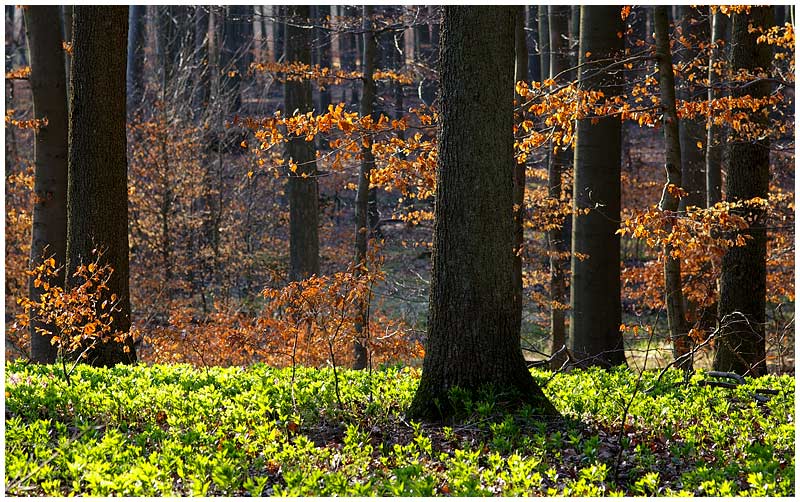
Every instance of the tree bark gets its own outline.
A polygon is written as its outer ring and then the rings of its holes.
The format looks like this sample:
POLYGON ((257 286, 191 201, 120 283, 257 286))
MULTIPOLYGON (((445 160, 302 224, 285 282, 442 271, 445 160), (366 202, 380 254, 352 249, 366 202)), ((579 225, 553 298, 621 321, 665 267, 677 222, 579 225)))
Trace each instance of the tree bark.
MULTIPOLYGON (((63 267, 66 256, 67 209, 66 204, 68 154, 67 131, 67 101, 61 31, 53 28, 60 24, 60 14, 58 6, 29 6, 24 8, 31 72, 29 80, 32 94, 34 118, 38 120, 47 119, 47 124, 35 131, 34 148, 34 201, 30 263, 31 270, 40 265, 43 259, 54 258, 57 267, 63 267)), ((51 342, 52 336, 40 334, 36 329, 46 329, 55 335, 55 327, 40 323, 34 318, 31 323, 31 360, 38 363, 55 363, 58 350, 51 342)), ((29 287, 30 299, 36 303, 45 289, 35 287, 31 276, 29 287)), ((50 285, 63 285, 64 276, 63 269, 50 285)))
POLYGON ((542 80, 544 80, 551 77, 550 62, 551 62, 550 47, 550 36, 548 10, 548 6, 539 6, 538 11, 538 33, 539 51, 541 63, 541 72, 542 80))
MULTIPOLYGON (((301 281, 320 272, 318 222, 318 188, 316 154, 313 141, 309 142, 303 137, 291 138, 286 147, 286 155, 298 166, 295 172, 289 172, 288 188, 290 205, 290 264, 289 277, 291 281, 301 281)), ((312 85, 310 80, 298 81, 288 81, 284 84, 285 106, 285 115, 290 116, 295 113, 304 114, 313 110, 312 85)), ((285 28, 286 32, 286 61, 311 64, 311 35, 310 30, 287 23, 285 28)), ((310 15, 308 6, 289 6, 289 17, 308 19, 310 15)))
MULTIPOLYGON (((362 147, 362 158, 357 191, 355 217, 355 249, 354 262, 356 266, 366 265, 368 241, 372 229, 368 218, 370 210, 370 175, 375 163, 370 144, 362 147)), ((372 77, 376 67, 377 53, 377 44, 372 25, 373 6, 366 4, 363 8, 363 87, 360 108, 360 115, 364 117, 375 114, 376 84, 372 77)), ((367 367, 368 360, 367 347, 365 338, 368 333, 368 304, 360 305, 360 310, 356 326, 356 339, 354 343, 354 369, 363 369, 367 367)))
POLYGON ((208 104, 210 92, 210 81, 211 77, 209 73, 210 62, 209 45, 209 12, 205 6, 198 6, 196 9, 195 19, 194 52, 194 64, 198 69, 196 75, 196 81, 192 98, 192 110, 195 120, 199 120, 203 116, 208 104))
MULTIPOLYGON (((584 365, 614 366, 625 363, 624 346, 619 328, 621 323, 620 280, 620 240, 616 232, 620 218, 621 136, 621 124, 618 117, 586 118, 577 121, 574 166, 573 202, 574 206, 571 269, 572 281, 570 290, 572 317, 569 336, 572 353, 584 365), (588 208, 589 214, 576 214, 588 208), (589 255, 585 260, 579 259, 582 255, 589 255)), ((623 52, 623 40, 616 35, 623 30, 619 7, 611 6, 582 6, 580 23, 579 84, 582 90, 597 89, 612 99, 622 92, 622 72, 610 73, 598 71, 605 64, 592 62, 617 57, 623 52)))
MULTIPOLYGON (((317 49, 319 63, 321 68, 331 68, 332 64, 331 47, 332 49, 331 38, 326 29, 318 28, 314 30, 316 34, 314 43, 317 49)), ((325 113, 331 103, 331 93, 330 88, 326 86, 318 91, 318 109, 319 113, 325 113)), ((319 5, 317 9, 316 21, 320 26, 324 26, 328 18, 331 14, 331 6, 319 5)))
MULTIPOLYGON (((680 201, 681 209, 691 206, 704 207, 706 202, 706 188, 705 159, 704 150, 698 144, 702 145, 706 140, 707 133, 705 122, 699 119, 685 119, 681 121, 680 134, 681 158, 681 178, 683 182, 682 188, 688 193, 680 201)), ((680 27, 682 34, 691 44, 691 48, 683 48, 682 55, 679 60, 687 63, 697 58, 705 57, 699 48, 699 44, 707 44, 709 39, 708 22, 700 22, 708 16, 708 6, 696 8, 687 5, 677 7, 679 18, 675 20, 675 25, 680 27)), ((695 101, 702 90, 699 84, 703 76, 699 70, 688 70, 683 76, 683 85, 679 90, 679 98, 686 101, 695 101), (691 75, 695 75, 693 79, 689 79, 691 75)))
MULTIPOLYGON (((733 372, 742 375, 758 376, 766 373, 765 315, 766 303, 766 231, 764 227, 765 211, 760 205, 737 209, 733 212, 746 218, 751 227, 741 232, 748 239, 745 246, 729 248, 723 257, 720 284, 719 314, 721 331, 713 364, 715 370, 733 372)), ((769 139, 744 141, 729 141, 728 170, 726 180, 726 200, 730 202, 746 201, 758 197, 766 200, 768 196, 769 178, 769 139)), ((730 66, 733 72, 743 69, 752 72, 769 69, 773 52, 769 44, 757 43, 758 33, 749 33, 748 25, 767 29, 773 25, 773 7, 752 7, 750 15, 738 14, 732 15, 732 36, 730 66)), ((756 100, 770 95, 770 82, 760 81, 743 88, 734 88, 731 93, 735 97, 750 95, 756 100)), ((750 120, 764 127, 769 119, 761 113, 752 113, 750 120)))
POLYGON ((440 75, 442 99, 434 231, 433 266, 429 309, 428 338, 421 380, 410 410, 411 416, 438 419, 450 416, 455 412, 449 393, 455 386, 470 393, 491 386, 509 403, 530 402, 540 414, 555 415, 555 410, 535 383, 527 369, 520 347, 520 337, 515 325, 513 294, 513 170, 513 137, 514 7, 444 6, 440 75))
MULTIPOLYGON (((565 255, 569 250, 562 227, 551 230, 547 233, 550 271, 551 314, 550 319, 551 343, 551 353, 555 354, 566 345, 565 310, 553 304, 565 305, 568 301, 566 294, 566 272, 569 268, 569 262, 565 255)), ((549 6, 549 18, 550 48, 551 52, 550 63, 551 78, 569 68, 568 27, 571 15, 569 6, 549 6)), ((571 149, 565 149, 559 146, 556 152, 552 150, 556 145, 552 144, 549 149, 548 182, 549 197, 557 201, 561 201, 562 189, 562 175, 569 166, 571 149)), ((552 359, 551 364, 554 369, 561 368, 567 355, 562 351, 559 356, 552 359)))
POLYGON ((143 96, 143 92, 142 88, 143 82, 144 48, 144 8, 141 6, 131 5, 129 8, 129 25, 127 55, 127 73, 126 77, 127 87, 127 108, 129 112, 134 112, 141 103, 143 96))
MULTIPOLYGON (((130 323, 127 166, 126 149, 126 55, 128 8, 123 6, 102 7, 74 6, 74 36, 69 125, 69 163, 67 209, 68 213, 66 262, 68 286, 76 286, 76 279, 70 275, 80 265, 92 262, 94 249, 102 251, 102 262, 110 265, 114 271, 107 283, 109 295, 116 294, 119 311, 113 313, 112 329, 119 333, 129 333, 130 323)), ((108 341, 87 352, 87 362, 97 366, 112 366, 118 363, 132 363, 137 360, 132 338, 123 343, 108 341)))
MULTIPOLYGON (((654 19, 656 43, 656 55, 658 60, 659 80, 665 144, 665 167, 667 178, 659 204, 660 210, 664 212, 668 221, 667 232, 672 229, 679 205, 679 199, 668 191, 668 186, 682 187, 680 128, 676 108, 675 82, 670 44, 667 6, 655 6, 654 11, 654 19)), ((689 328, 686 319, 682 289, 680 258, 675 258, 671 255, 673 248, 667 244, 664 248, 665 299, 670 337, 673 344, 673 356, 677 360, 691 351, 688 335, 689 328)), ((677 366, 686 371, 692 370, 692 359, 687 357, 677 366)))

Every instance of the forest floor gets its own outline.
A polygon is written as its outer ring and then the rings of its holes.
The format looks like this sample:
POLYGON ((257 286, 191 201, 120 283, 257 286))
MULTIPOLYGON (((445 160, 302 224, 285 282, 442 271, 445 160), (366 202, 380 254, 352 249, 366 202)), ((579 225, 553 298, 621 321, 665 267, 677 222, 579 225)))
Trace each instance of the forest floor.
POLYGON ((710 378, 703 371, 686 381, 679 371, 637 373, 622 369, 531 373, 563 417, 545 421, 531 408, 508 410, 501 394, 454 392, 450 398, 460 415, 451 423, 416 423, 404 415, 418 383, 419 369, 391 367, 366 373, 340 369, 337 382, 331 369, 277 369, 264 366, 196 369, 186 365, 120 366, 109 370, 79 366, 66 383, 60 367, 13 363, 6 365, 6 496, 304 495, 309 496, 432 496, 436 495, 579 496, 632 495, 795 496, 794 376, 765 376, 732 389, 704 385, 710 378))

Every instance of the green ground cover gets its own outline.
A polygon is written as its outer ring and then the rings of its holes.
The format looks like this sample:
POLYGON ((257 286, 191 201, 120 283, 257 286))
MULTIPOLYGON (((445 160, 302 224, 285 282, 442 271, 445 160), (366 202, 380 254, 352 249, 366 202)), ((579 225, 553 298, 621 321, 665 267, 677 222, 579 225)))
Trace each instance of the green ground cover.
POLYGON ((702 372, 686 383, 679 372, 668 372, 656 383, 656 373, 645 373, 642 378, 626 370, 593 370, 556 374, 534 369, 534 375, 565 419, 544 424, 529 409, 504 412, 502 397, 488 391, 472 397, 457 391, 451 396, 461 413, 459 420, 449 424, 422 424, 407 420, 404 414, 418 382, 418 369, 387 368, 373 373, 339 370, 342 407, 337 403, 332 370, 299 368, 292 386, 292 370, 264 367, 195 369, 185 365, 119 367, 108 370, 78 366, 67 385, 56 366, 6 365, 5 480, 7 495, 339 495, 360 496, 393 495, 714 495, 794 495, 794 377, 766 376, 734 389, 701 386, 702 372), (753 398, 757 388, 778 391, 763 404, 753 398))

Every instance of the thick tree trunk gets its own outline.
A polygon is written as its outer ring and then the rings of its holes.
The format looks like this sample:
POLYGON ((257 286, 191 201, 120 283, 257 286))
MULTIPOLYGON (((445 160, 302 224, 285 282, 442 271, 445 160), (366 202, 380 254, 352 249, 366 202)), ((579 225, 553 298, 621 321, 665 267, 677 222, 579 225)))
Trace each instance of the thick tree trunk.
POLYGON ((513 137, 514 7, 445 6, 440 67, 442 102, 434 234, 433 267, 429 308, 428 338, 421 380, 410 411, 413 417, 444 418, 454 413, 449 391, 457 386, 469 393, 488 386, 503 394, 502 401, 531 403, 542 414, 557 413, 528 373, 520 347, 520 337, 515 325, 513 298, 513 170, 513 137))
MULTIPOLYGON (((550 282, 551 304, 550 326, 551 332, 551 352, 556 353, 566 345, 565 310, 554 304, 563 305, 567 303, 566 273, 569 268, 569 262, 565 255, 569 250, 562 227, 548 231, 548 250, 550 254, 550 282)), ((568 29, 570 18, 570 6, 549 6, 549 24, 551 57, 550 64, 551 78, 569 68, 568 29)), ((570 150, 559 147, 554 154, 551 143, 548 170, 548 185, 549 197, 557 201, 561 201, 562 189, 562 175, 569 166, 570 150)), ((560 356, 553 358, 551 364, 554 369, 561 368, 567 355, 562 352, 560 356)))
MULTIPOLYGON (((523 260, 522 255, 524 240, 524 218, 525 212, 524 201, 526 178, 526 165, 514 161, 513 170, 513 194, 514 246, 513 269, 515 317, 516 331, 521 334, 521 328, 523 304, 523 260)), ((517 6, 515 20, 515 69, 514 82, 527 81, 528 75, 528 56, 527 39, 525 31, 525 6, 517 6)))
MULTIPOLYGON (((715 124, 713 115, 709 115, 706 125, 707 130, 706 151, 706 184, 707 198, 706 207, 711 207, 722 200, 721 188, 722 184, 721 174, 722 156, 724 148, 724 127, 715 124)), ((712 45, 710 57, 708 77, 709 81, 708 98, 709 102, 721 97, 722 93, 717 87, 718 83, 722 80, 718 72, 722 71, 725 60, 726 47, 725 38, 728 17, 718 9, 711 18, 712 45)))
MULTIPOLYGON (((654 11, 654 19, 656 43, 656 55, 658 59, 659 80, 665 144, 665 167, 667 179, 659 204, 661 211, 665 212, 669 221, 667 232, 671 229, 679 207, 679 199, 668 191, 669 184, 681 188, 681 147, 678 118, 676 108, 675 83, 672 56, 670 48, 668 11, 666 6, 655 6, 654 11)), ((682 289, 680 258, 671 257, 672 247, 667 245, 664 249, 665 299, 670 336, 673 344, 673 355, 676 360, 689 353, 691 349, 688 337, 689 328, 686 319, 682 289)), ((690 371, 692 367, 691 359, 686 357, 679 367, 685 371, 690 371)))
MULTIPOLYGON (((61 31, 53 28, 60 24, 60 12, 58 6, 27 6, 24 11, 31 68, 30 83, 33 100, 34 116, 37 120, 46 119, 48 124, 35 131, 34 150, 34 201, 30 263, 32 269, 40 265, 43 259, 53 257, 58 267, 64 267, 66 251, 67 212, 66 204, 68 153, 67 97, 61 31)), ((40 363, 54 363, 58 348, 51 343, 52 336, 40 334, 36 329, 46 329, 55 334, 55 327, 42 324, 32 318, 31 329, 31 360, 40 363)), ((44 291, 41 287, 36 288, 32 277, 30 281, 29 292, 31 300, 37 302, 44 291)), ((50 285, 63 285, 64 277, 63 269, 50 285)))
MULTIPOLYGON (((368 240, 372 230, 369 220, 370 207, 370 175, 375 163, 370 144, 362 147, 362 157, 357 192, 355 218, 355 249, 354 262, 357 266, 366 264, 368 240)), ((377 54, 377 44, 372 25, 373 6, 365 5, 363 9, 363 88, 360 109, 360 113, 363 117, 375 114, 376 86, 372 76, 376 68, 377 54)), ((354 345, 354 369, 363 369, 367 367, 368 360, 367 347, 365 338, 368 333, 368 305, 362 304, 360 308, 356 329, 356 339, 354 345)))
MULTIPOLYGON (((741 232, 749 238, 745 246, 729 248, 723 258, 720 286, 719 315, 722 335, 718 340, 713 366, 715 370, 734 372, 743 375, 758 376, 766 373, 765 315, 766 303, 766 231, 764 227, 765 210, 757 205, 735 210, 750 222, 750 228, 741 232)), ((744 201, 757 197, 767 200, 769 181, 769 139, 742 141, 730 141, 726 182, 726 200, 730 202, 744 201)), ((733 72, 744 69, 752 73, 769 68, 772 56, 770 45, 756 43, 758 33, 749 33, 748 25, 767 29, 773 25, 773 9, 769 7, 752 7, 750 15, 736 14, 732 17, 732 36, 730 65, 733 72)), ((733 88, 734 98, 750 94, 755 100, 768 96, 771 86, 769 82, 761 81, 743 88, 733 88)), ((762 126, 767 123, 767 117, 759 113, 753 115, 751 120, 762 126)))
MULTIPOLYGON (((618 117, 586 118, 578 121, 574 157, 573 205, 577 213, 573 215, 571 303, 572 317, 569 336, 572 353, 584 365, 614 366, 625 363, 624 344, 619 329, 621 323, 620 280, 620 241, 616 231, 620 220, 621 124, 618 117), (588 214, 576 214, 589 208, 588 214), (578 259, 582 255, 589 255, 585 260, 578 259)), ((614 6, 582 6, 580 23, 579 74, 581 89, 600 89, 609 99, 622 93, 622 72, 598 72, 610 58, 617 58, 623 52, 623 41, 616 34, 623 31, 619 8, 614 6), (594 60, 606 60, 598 64, 594 60)))
MULTIPOLYGON (((74 37, 69 134, 68 216, 66 261, 68 286, 76 286, 71 274, 80 264, 87 264, 94 260, 93 249, 102 251, 102 262, 113 267, 113 273, 107 283, 108 293, 117 295, 119 312, 113 312, 113 330, 119 333, 128 333, 130 325, 127 162, 126 153, 126 55, 128 7, 101 7, 74 6, 74 37)), ((92 365, 111 366, 117 363, 132 363, 137 360, 132 338, 125 343, 106 342, 89 351, 86 360, 92 365)))
MULTIPOLYGON (((318 186, 316 166, 316 155, 313 142, 306 141, 304 136, 290 139, 286 147, 286 155, 298 166, 295 172, 289 172, 288 190, 290 205, 290 262, 289 277, 291 281, 300 281, 319 273, 318 198, 318 186)), ((284 84, 285 110, 286 115, 290 116, 295 113, 304 114, 313 110, 312 85, 308 79, 301 82, 288 81, 284 84)), ((311 63, 311 34, 309 30, 286 23, 286 61, 311 63)), ((309 6, 288 6, 290 18, 309 18, 309 6)))

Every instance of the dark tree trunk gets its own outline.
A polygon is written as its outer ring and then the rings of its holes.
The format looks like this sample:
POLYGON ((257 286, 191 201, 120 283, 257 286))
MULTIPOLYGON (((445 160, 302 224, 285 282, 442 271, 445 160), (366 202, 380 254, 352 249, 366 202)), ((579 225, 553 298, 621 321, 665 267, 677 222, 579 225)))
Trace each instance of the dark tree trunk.
MULTIPOLYGON (((69 136, 68 212, 66 261, 68 286, 76 286, 71 274, 80 264, 87 264, 94 260, 93 249, 102 251, 102 262, 113 267, 113 273, 107 283, 109 295, 116 294, 119 312, 113 313, 113 331, 127 334, 130 327, 128 220, 128 202, 126 140, 126 55, 128 8, 123 6, 103 7, 74 6, 74 37, 70 103, 69 136)), ((112 366, 118 363, 132 363, 137 360, 132 338, 123 343, 108 341, 87 352, 87 363, 98 366, 112 366)))
MULTIPOLYGON (((706 181, 707 199, 706 206, 711 207, 722 200, 721 189, 722 185, 721 172, 722 156, 724 148, 724 126, 714 124, 714 116, 710 116, 707 122, 706 159, 706 181)), ((712 101, 722 97, 722 93, 716 86, 722 80, 718 71, 722 71, 722 68, 714 68, 718 64, 724 64, 726 49, 725 37, 728 17, 718 9, 711 18, 712 44, 708 77, 709 81, 708 100, 712 101)))
MULTIPOLYGON (((526 15, 525 26, 530 29, 525 31, 526 45, 529 35, 534 41, 534 45, 538 50, 538 6, 534 5, 525 7, 526 15)), ((540 81, 541 77, 541 59, 537 50, 529 50, 528 63, 528 67, 529 73, 526 79, 528 81, 540 81)))
POLYGON ((548 10, 548 6, 539 6, 538 11, 538 42, 541 65, 541 73, 542 81, 551 77, 550 64, 550 38, 548 10))
MULTIPOLYGON (((553 304, 565 305, 568 301, 567 297, 566 274, 569 269, 569 262, 565 255, 569 250, 562 227, 548 231, 547 235, 548 249, 550 256, 550 281, 551 307, 550 325, 551 333, 551 352, 556 353, 566 345, 565 310, 553 304)), ((551 78, 569 68, 568 27, 571 15, 569 6, 549 6, 549 18, 550 48, 551 52, 550 63, 551 78)), ((551 143, 549 150, 548 181, 549 196, 559 202, 562 194, 562 176, 570 164, 571 149, 559 148, 554 154, 551 143)), ((562 351, 560 356, 555 358, 550 362, 555 370, 563 365, 566 355, 562 351)))
MULTIPOLYGON (((31 270, 40 265, 43 259, 53 257, 58 267, 64 267, 66 251, 67 212, 66 205, 68 150, 67 99, 61 31, 53 28, 60 24, 60 13, 58 6, 27 6, 24 11, 31 68, 30 82, 35 119, 47 118, 47 125, 39 128, 35 133, 34 148, 34 196, 30 265, 31 270)), ((55 327, 42 324, 32 318, 31 329, 31 360, 40 363, 54 363, 58 348, 51 343, 52 336, 40 334, 36 329, 46 329, 55 335, 55 327)), ((31 277, 29 293, 32 301, 38 302, 44 289, 35 287, 31 277)), ((52 286, 63 285, 64 276, 63 269, 51 284, 52 286)))
MULTIPOLYGON (((299 281, 319 273, 318 198, 318 184, 316 174, 316 157, 313 142, 306 141, 304 137, 293 138, 287 143, 286 154, 298 166, 295 172, 289 172, 290 227, 290 266, 289 277, 291 281, 299 281)), ((296 112, 303 115, 313 109, 312 86, 308 79, 301 82, 288 81, 284 84, 285 104, 285 112, 288 117, 296 112)), ((310 30, 286 23, 286 60, 310 64, 311 58, 310 42, 311 38, 310 30)), ((309 7, 297 5, 288 7, 291 18, 309 18, 309 7)))
MULTIPOLYGON (((655 6, 653 15, 655 28, 656 46, 656 55, 658 59, 659 80, 665 144, 665 167, 667 178, 658 207, 666 213, 669 221, 667 231, 671 230, 679 205, 679 199, 666 188, 671 185, 682 188, 681 157, 681 147, 678 118, 676 108, 675 83, 672 54, 670 48, 668 11, 666 6, 655 6)), ((665 259, 665 299, 669 329, 673 345, 673 356, 677 360, 690 352, 688 333, 682 288, 680 259, 671 257, 672 247, 668 245, 664 247, 665 259)), ((690 371, 692 367, 692 359, 685 357, 679 367, 685 371, 690 371)))
MULTIPOLYGON (((577 212, 589 208, 589 214, 573 214, 571 303, 572 315, 569 337, 573 355, 585 365, 613 366, 625 363, 624 344, 619 329, 621 323, 620 280, 620 241, 616 231, 620 220, 621 124, 618 117, 586 118, 578 121, 574 158, 573 204, 577 212), (585 260, 578 259, 579 255, 589 255, 585 260)), ((623 50, 623 41, 616 34, 623 31, 619 6, 582 6, 580 23, 579 74, 581 89, 600 89, 609 99, 622 93, 622 72, 597 72, 608 62, 596 63, 592 61, 619 57, 623 50)))
POLYGON ((242 106, 242 80, 248 69, 251 59, 249 47, 253 40, 247 29, 252 27, 246 20, 248 10, 246 6, 234 5, 226 7, 223 25, 224 34, 221 38, 220 53, 220 63, 223 73, 221 90, 228 100, 228 112, 238 112, 242 106))
MULTIPOLYGON (((705 121, 699 119, 685 119, 681 121, 680 136, 680 141, 682 165, 681 170, 682 187, 688 194, 680 200, 681 209, 691 206, 704 207, 706 202, 706 194, 705 155, 704 148, 699 147, 698 143, 702 146, 706 139, 707 134, 705 121)), ((709 40, 708 7, 696 8, 689 6, 682 6, 678 7, 679 18, 674 22, 681 27, 683 36, 690 42, 692 48, 683 48, 682 55, 679 61, 687 62, 702 57, 703 52, 699 48, 701 44, 707 44, 709 40)), ((703 76, 699 70, 690 70, 683 75, 683 86, 679 88, 678 98, 687 101, 698 101, 705 90, 700 86, 703 76), (690 79, 691 74, 695 77, 690 79)))
MULTIPOLYGON (((315 31, 316 36, 314 42, 317 52, 318 61, 321 68, 329 68, 332 66, 331 49, 331 40, 327 30, 317 28, 315 31)), ((330 88, 327 86, 318 91, 318 113, 325 113, 331 103, 331 95, 330 88)), ((317 13, 316 20, 317 24, 322 25, 326 22, 326 18, 331 15, 331 6, 321 5, 317 7, 317 13)))
POLYGON ((410 410, 412 416, 439 419, 455 413, 448 393, 456 386, 470 393, 489 386, 504 395, 503 401, 531 403, 539 413, 551 415, 557 413, 528 373, 520 347, 520 337, 515 325, 513 298, 513 170, 513 139, 514 7, 445 6, 440 63, 442 101, 434 233, 433 266, 429 310, 428 336, 421 380, 410 410))
MULTIPOLYGON (((749 237, 745 246, 729 248, 723 258, 720 285, 719 313, 721 332, 713 365, 715 370, 734 372, 743 375, 759 376, 766 373, 765 315, 766 303, 766 233, 764 226, 765 210, 758 205, 734 210, 750 222, 750 228, 741 232, 749 237)), ((730 141, 726 182, 726 200, 730 202, 745 201, 756 197, 767 199, 769 182, 769 139, 742 141, 730 141)), ((732 72, 744 69, 752 73, 769 68, 772 56, 770 45, 756 43, 758 33, 749 33, 748 25, 767 29, 773 25, 772 7, 752 7, 750 15, 736 14, 732 17, 732 31, 730 65, 732 72)), ((771 86, 769 82, 761 81, 743 88, 733 88, 733 97, 750 95, 757 100, 769 95, 771 86)), ((767 117, 758 113, 751 116, 753 121, 762 126, 767 124, 767 117)))
MULTIPOLYGON (((356 200, 355 219, 355 250, 354 261, 356 265, 365 264, 367 255, 368 240, 372 229, 369 221, 370 203, 370 175, 375 163, 370 144, 362 148, 362 160, 360 169, 356 200)), ((376 86, 372 76, 376 68, 377 52, 377 44, 372 25, 373 6, 365 5, 363 9, 363 87, 360 111, 361 116, 375 115, 376 86)), ((368 333, 368 306, 362 304, 356 325, 356 338, 354 346, 355 359, 353 369, 363 369, 367 367, 367 348, 365 338, 368 333)))

